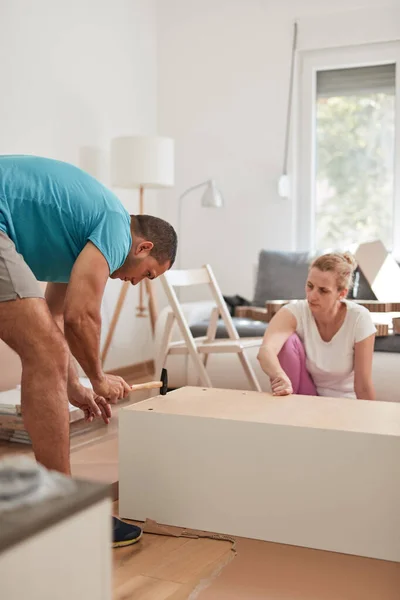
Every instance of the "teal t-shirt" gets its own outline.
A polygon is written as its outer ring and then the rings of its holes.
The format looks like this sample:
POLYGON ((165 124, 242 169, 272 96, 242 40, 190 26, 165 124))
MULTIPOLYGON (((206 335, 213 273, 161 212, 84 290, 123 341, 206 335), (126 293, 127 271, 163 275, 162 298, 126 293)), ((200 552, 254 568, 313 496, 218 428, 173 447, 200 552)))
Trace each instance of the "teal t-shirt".
POLYGON ((0 229, 12 239, 18 252, 22 255, 39 281, 68 282, 74 262, 89 240, 96 245, 107 261, 111 274, 123 264, 131 247, 130 216, 116 196, 93 177, 73 165, 50 159, 32 156, 0 156, 0 229))

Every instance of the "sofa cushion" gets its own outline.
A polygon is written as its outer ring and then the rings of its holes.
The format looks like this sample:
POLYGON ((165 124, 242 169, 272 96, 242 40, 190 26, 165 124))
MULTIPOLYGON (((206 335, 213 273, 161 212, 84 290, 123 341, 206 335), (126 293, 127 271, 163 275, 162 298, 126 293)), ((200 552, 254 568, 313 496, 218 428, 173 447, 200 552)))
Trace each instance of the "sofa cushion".
POLYGON ((262 250, 259 254, 258 272, 254 298, 252 304, 256 306, 264 306, 267 300, 276 300, 285 299, 289 300, 305 298, 305 285, 307 277, 309 265, 311 258, 310 254, 306 252, 285 252, 262 250))
POLYGON ((393 352, 400 353, 400 335, 387 335, 389 336, 376 337, 375 342, 374 350, 377 352, 393 352))
MULTIPOLYGON (((267 323, 245 318, 233 317, 233 321, 240 337, 262 337, 268 325, 267 323)), ((385 352, 400 353, 400 335, 390 335, 375 338, 375 352, 385 352)), ((208 320, 203 320, 191 325, 190 329, 194 337, 206 336, 208 325, 208 320)), ((228 337, 226 329, 222 319, 219 319, 217 324, 216 339, 224 339, 228 337)))
MULTIPOLYGON (((267 324, 267 323, 246 318, 233 317, 233 321, 240 337, 263 337, 267 324)), ((208 325, 208 320, 203 320, 191 325, 190 329, 194 337, 206 336, 208 325)), ((216 336, 217 339, 224 339, 228 337, 226 329, 222 319, 219 319, 217 323, 216 336)))

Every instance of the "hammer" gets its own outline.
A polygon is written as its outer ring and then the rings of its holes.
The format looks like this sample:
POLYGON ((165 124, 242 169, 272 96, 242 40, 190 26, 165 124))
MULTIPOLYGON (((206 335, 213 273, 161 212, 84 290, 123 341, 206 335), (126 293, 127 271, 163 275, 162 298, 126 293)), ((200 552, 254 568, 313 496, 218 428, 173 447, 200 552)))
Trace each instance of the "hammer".
POLYGON ((145 389, 153 389, 160 388, 160 395, 167 395, 168 385, 168 381, 167 370, 163 367, 161 374, 160 381, 152 381, 139 384, 132 385, 130 390, 134 392, 145 389))

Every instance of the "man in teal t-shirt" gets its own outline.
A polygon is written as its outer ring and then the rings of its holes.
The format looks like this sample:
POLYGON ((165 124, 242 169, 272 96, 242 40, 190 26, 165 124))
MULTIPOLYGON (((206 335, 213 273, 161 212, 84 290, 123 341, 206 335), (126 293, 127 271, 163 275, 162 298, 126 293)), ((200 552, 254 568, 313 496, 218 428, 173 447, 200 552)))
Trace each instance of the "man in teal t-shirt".
POLYGON ((96 180, 76 167, 58 161, 28 156, 0 156, 0 230, 9 236, 16 248, 39 281, 68 282, 76 259, 88 241, 92 242, 103 255, 108 264, 110 274, 114 273, 124 262, 131 248, 130 216, 115 195, 96 180))
POLYGON ((176 257, 177 239, 173 226, 160 219, 146 215, 130 216, 116 196, 94 178, 72 165, 49 159, 30 156, 0 156, 0 338, 19 354, 22 362, 21 402, 24 422, 31 439, 36 459, 50 469, 70 474, 68 400, 83 409, 88 420, 101 415, 106 423, 111 415, 110 404, 127 395, 131 389, 122 378, 104 374, 99 355, 102 297, 109 277, 129 281, 134 285, 146 278, 154 279, 171 267, 176 257), (77 360, 90 380, 93 390, 81 386, 69 350, 77 360), (38 281, 48 282, 44 299, 38 281))

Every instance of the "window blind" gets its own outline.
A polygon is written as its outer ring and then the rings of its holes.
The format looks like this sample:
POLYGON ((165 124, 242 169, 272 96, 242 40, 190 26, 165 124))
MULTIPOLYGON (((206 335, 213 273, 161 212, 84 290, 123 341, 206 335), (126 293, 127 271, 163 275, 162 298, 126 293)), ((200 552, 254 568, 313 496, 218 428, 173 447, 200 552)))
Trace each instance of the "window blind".
POLYGON ((317 71, 317 97, 347 96, 354 95, 363 95, 373 93, 382 93, 395 94, 395 90, 396 64, 381 65, 362 67, 317 71))

